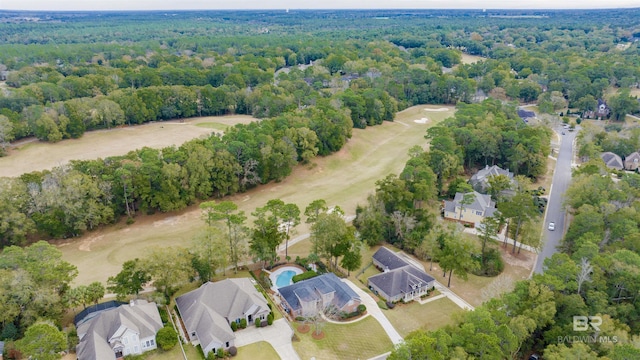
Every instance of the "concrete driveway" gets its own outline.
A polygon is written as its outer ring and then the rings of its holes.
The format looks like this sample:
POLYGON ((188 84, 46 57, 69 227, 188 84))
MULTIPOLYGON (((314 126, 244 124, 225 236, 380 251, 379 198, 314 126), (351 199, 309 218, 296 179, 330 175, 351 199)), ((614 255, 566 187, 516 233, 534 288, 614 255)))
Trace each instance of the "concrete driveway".
POLYGON ((237 331, 235 334, 236 335, 235 346, 240 347, 261 341, 265 341, 271 344, 282 360, 300 360, 300 358, 292 346, 291 338, 293 334, 293 331, 285 319, 278 319, 270 326, 258 328, 254 326, 249 326, 245 329, 237 331))
POLYGON ((386 317, 373 298, 360 288, 347 279, 342 279, 342 281, 354 290, 360 297, 362 303, 366 306, 367 312, 377 320, 383 328, 391 340, 394 345, 399 344, 403 341, 403 339, 386 317))

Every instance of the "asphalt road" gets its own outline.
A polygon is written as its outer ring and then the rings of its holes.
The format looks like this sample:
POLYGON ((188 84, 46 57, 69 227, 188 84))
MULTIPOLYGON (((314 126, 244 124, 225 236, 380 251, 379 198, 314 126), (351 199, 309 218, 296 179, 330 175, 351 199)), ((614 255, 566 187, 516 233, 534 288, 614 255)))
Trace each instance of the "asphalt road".
POLYGON ((561 142, 549 196, 545 217, 543 233, 544 239, 544 246, 538 257, 535 267, 535 273, 542 273, 544 260, 558 251, 557 247, 560 243, 566 229, 566 213, 563 205, 564 201, 564 195, 571 181, 571 168, 573 153, 573 144, 579 128, 572 132, 565 130, 559 126, 554 129, 560 136, 561 142), (551 221, 555 223, 555 231, 548 230, 548 225, 551 221), (560 134, 564 131, 565 135, 560 134))

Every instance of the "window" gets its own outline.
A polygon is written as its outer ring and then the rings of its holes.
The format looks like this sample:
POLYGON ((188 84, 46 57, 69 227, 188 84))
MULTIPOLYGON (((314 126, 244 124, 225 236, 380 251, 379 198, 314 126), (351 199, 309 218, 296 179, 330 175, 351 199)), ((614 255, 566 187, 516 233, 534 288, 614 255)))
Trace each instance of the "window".
POLYGON ((482 211, 476 211, 476 215, 482 216, 482 211))
POLYGON ((227 341, 225 347, 227 347, 228 349, 229 345, 229 341, 228 343, 227 341))
POLYGON ((156 344, 155 343, 154 339, 152 339, 151 338, 150 343, 152 346, 156 344))
POLYGON ((135 345, 134 349, 134 353, 138 353, 140 352, 139 350, 139 346, 137 345, 135 345))
POLYGON ((151 346, 151 343, 148 339, 145 344, 147 348, 148 347, 151 346))
POLYGON ((126 345, 128 345, 128 337, 124 336, 126 337, 123 337, 123 343, 126 345))

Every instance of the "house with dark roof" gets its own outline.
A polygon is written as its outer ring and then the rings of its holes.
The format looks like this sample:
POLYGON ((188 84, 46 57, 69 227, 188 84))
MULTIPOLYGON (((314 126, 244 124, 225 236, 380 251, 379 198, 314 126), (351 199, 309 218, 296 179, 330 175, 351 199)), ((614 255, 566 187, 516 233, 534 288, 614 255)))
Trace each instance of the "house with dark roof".
POLYGON ((453 201, 444 201, 443 215, 445 219, 456 221, 474 227, 480 224, 483 219, 487 217, 491 217, 497 210, 495 206, 495 202, 491 200, 491 196, 482 194, 475 191, 465 194, 461 193, 456 193, 453 201), (469 194, 471 195, 471 203, 464 204, 465 195, 469 194))
POLYGON ((434 286, 435 280, 421 269, 414 266, 386 247, 381 247, 373 256, 373 264, 383 272, 368 278, 368 286, 375 294, 390 302, 394 302, 401 301, 408 302, 427 294, 429 289, 434 286))
POLYGON ((624 163, 624 168, 627 170, 633 171, 637 171, 638 168, 640 164, 640 153, 636 151, 630 154, 625 158, 624 163))
POLYGON ((227 279, 213 283, 208 281, 197 289, 176 298, 176 304, 190 340, 193 345, 201 345, 205 356, 209 353, 221 348, 227 349, 234 345, 235 336, 231 328, 231 322, 241 323, 241 319, 245 319, 248 324, 254 323, 256 319, 265 320, 270 311, 267 301, 248 278, 238 278, 234 279, 227 279))
POLYGON ((79 339, 79 343, 76 348, 77 360, 99 360, 122 359, 128 355, 137 355, 158 348, 155 340, 156 334, 163 326, 156 303, 150 303, 144 300, 135 300, 128 304, 106 310, 91 318, 77 325, 77 331, 79 339))
POLYGON ((279 288, 278 290, 282 303, 283 308, 294 317, 303 316, 303 317, 316 315, 320 310, 333 306, 339 311, 345 313, 353 313, 361 303, 361 299, 353 289, 343 282, 334 273, 328 273, 310 279, 304 280, 288 286, 279 288))
POLYGON ((614 153, 610 152, 605 152, 601 154, 601 158, 604 162, 607 167, 613 169, 621 170, 624 168, 624 164, 621 158, 621 157, 614 153))
POLYGON ((514 174, 508 170, 505 170, 496 165, 490 167, 487 165, 482 169, 480 170, 470 178, 469 182, 472 186, 474 190, 480 193, 486 193, 489 188, 489 179, 494 176, 504 175, 513 182, 514 174))
POLYGON ((530 111, 522 109, 518 109, 517 112, 518 116, 525 122, 528 123, 530 119, 532 119, 536 117, 535 113, 532 111, 530 111))

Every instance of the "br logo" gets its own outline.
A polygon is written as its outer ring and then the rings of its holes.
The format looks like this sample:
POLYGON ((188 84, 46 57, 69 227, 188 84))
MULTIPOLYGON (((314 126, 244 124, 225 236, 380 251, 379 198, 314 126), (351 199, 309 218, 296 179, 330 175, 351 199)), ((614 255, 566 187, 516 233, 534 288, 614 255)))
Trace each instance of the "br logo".
POLYGON ((595 331, 600 331, 600 326, 602 323, 602 318, 599 316, 573 316, 573 331, 588 331, 590 325, 595 331))

